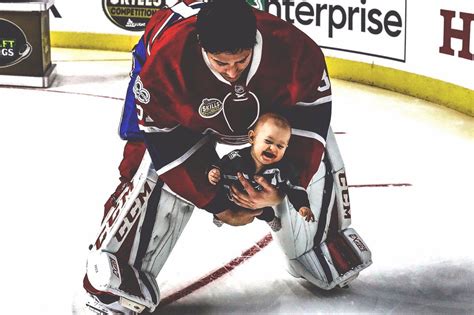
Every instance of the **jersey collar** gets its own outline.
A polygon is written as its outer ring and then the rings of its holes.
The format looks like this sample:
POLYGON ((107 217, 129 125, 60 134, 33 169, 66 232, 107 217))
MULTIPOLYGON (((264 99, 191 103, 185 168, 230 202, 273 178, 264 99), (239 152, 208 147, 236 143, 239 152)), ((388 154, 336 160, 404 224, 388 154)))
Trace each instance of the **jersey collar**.
MULTIPOLYGON (((262 53, 262 47, 263 41, 261 33, 257 29, 256 36, 256 44, 253 50, 252 61, 249 67, 249 71, 247 76, 246 85, 248 85, 250 81, 257 71, 261 61, 262 53)), ((208 57, 204 49, 201 48, 203 59, 209 69, 214 75, 218 80, 226 84, 231 85, 231 83, 223 78, 220 74, 211 67, 208 57)))

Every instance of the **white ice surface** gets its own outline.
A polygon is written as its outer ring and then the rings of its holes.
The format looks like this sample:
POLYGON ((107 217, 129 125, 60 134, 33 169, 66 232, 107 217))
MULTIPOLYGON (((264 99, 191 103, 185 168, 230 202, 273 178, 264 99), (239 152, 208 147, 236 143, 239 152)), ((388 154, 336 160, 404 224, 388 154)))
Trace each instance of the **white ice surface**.
MULTIPOLYGON (((283 257, 276 243, 272 242, 260 252, 230 272, 200 289, 158 310, 155 314, 227 314, 414 313, 474 314, 474 253, 472 244, 474 156, 474 119, 444 107, 383 90, 333 79, 333 129, 338 133, 337 138, 345 163, 350 185, 408 183, 413 186, 351 188, 353 225, 372 250, 374 263, 349 288, 326 292, 286 273, 283 257)), ((118 183, 116 168, 121 158, 123 143, 116 134, 130 66, 129 54, 55 49, 53 55, 58 71, 58 78, 49 90, 0 87, 2 98, 0 132, 2 139, 0 173, 3 179, 0 234, 1 250, 0 267, 2 314, 71 314, 72 302, 80 291, 88 245, 95 238, 102 213, 102 205, 118 183)), ((212 224, 210 214, 196 210, 158 280, 163 297, 186 287, 240 255, 270 231, 261 221, 239 228, 225 226, 219 229, 212 224)))

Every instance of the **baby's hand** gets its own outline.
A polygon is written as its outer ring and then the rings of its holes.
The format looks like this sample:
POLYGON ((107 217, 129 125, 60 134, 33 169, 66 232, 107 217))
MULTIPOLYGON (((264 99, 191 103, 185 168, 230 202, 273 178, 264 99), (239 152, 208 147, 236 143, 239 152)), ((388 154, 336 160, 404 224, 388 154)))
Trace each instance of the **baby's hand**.
POLYGON ((307 222, 315 222, 315 218, 314 215, 309 207, 301 207, 299 210, 299 214, 304 217, 307 222))
POLYGON ((210 170, 208 174, 208 178, 209 182, 213 185, 215 185, 221 180, 221 176, 220 171, 218 168, 214 168, 210 170))

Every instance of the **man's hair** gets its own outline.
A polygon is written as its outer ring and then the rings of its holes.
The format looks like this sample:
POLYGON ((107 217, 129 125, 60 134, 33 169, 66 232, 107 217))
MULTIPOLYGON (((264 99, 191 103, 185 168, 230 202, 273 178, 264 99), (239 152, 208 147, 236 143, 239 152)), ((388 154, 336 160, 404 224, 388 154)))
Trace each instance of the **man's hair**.
POLYGON ((256 19, 251 6, 246 3, 245 0, 215 0, 206 4, 200 11, 197 16, 196 27, 200 44, 207 52, 214 53, 224 53, 222 52, 236 53, 246 49, 250 49, 254 47, 256 43, 256 19))
POLYGON ((277 125, 280 128, 287 129, 291 131, 291 126, 288 120, 284 117, 279 114, 271 112, 268 112, 259 117, 253 128, 254 132, 260 126, 267 122, 267 121, 272 120, 276 126, 277 125))

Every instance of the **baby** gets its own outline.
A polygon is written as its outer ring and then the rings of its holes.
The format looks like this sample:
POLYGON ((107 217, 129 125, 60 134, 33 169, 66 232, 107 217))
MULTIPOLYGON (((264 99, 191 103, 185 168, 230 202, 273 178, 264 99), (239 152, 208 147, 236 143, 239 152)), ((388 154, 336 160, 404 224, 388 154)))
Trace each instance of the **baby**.
MULTIPOLYGON (((237 172, 241 172, 257 191, 263 188, 253 179, 256 175, 264 177, 268 183, 272 184, 282 193, 287 195, 289 200, 297 211, 308 221, 314 222, 314 216, 310 208, 307 194, 305 189, 297 184, 297 175, 294 167, 283 158, 291 136, 291 127, 286 118, 274 113, 266 113, 259 118, 254 127, 248 134, 250 146, 243 149, 233 151, 226 155, 217 163, 211 166, 207 174, 209 182, 213 185, 220 183, 221 187, 213 204, 217 207, 232 209, 238 207, 231 201, 229 190, 232 185, 244 190, 237 177, 237 172)), ((273 231, 278 231, 281 227, 281 220, 275 216, 274 210, 270 207, 264 207, 261 215, 257 216, 258 219, 264 220, 269 224, 273 231)))

